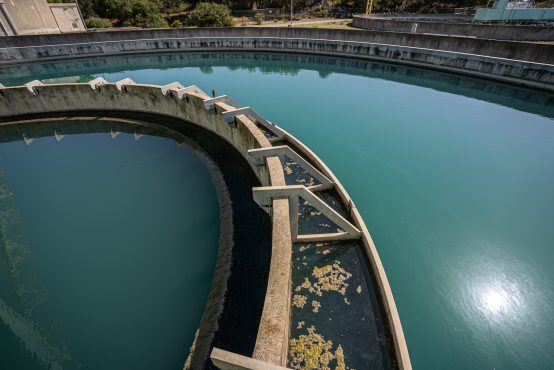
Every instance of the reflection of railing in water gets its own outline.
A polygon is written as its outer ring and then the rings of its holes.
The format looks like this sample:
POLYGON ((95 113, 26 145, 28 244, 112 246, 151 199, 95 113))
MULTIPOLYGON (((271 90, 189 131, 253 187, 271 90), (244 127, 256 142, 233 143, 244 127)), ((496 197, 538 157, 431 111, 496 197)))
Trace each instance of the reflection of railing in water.
POLYGON ((28 317, 21 314, 10 308, 5 302, 0 299, 0 318, 5 325, 9 327, 13 334, 17 337, 20 342, 33 356, 43 367, 54 370, 60 370, 66 368, 66 364, 70 362, 71 358, 67 352, 61 350, 51 343, 51 339, 43 334, 41 329, 28 317))
POLYGON ((0 234, 2 247, 8 268, 8 274, 13 285, 12 293, 15 295, 24 315, 28 317, 32 316, 34 311, 40 307, 46 300, 44 292, 38 288, 38 280, 35 275, 37 270, 32 266, 31 251, 26 242, 21 227, 18 213, 12 198, 12 194, 9 189, 6 178, 2 170, 0 168, 0 234))
POLYGON ((46 298, 46 292, 41 288, 37 274, 37 269, 32 260, 32 253, 25 240, 20 221, 4 172, 0 168, 0 241, 2 250, 0 258, 4 259, 14 298, 16 309, 10 308, 7 303, 0 299, 0 319, 10 328, 12 332, 29 352, 38 360, 40 364, 52 369, 61 369, 71 363, 71 357, 64 346, 56 347, 52 332, 54 325, 48 310, 45 306, 46 298), (34 321, 39 316, 48 321, 48 328, 41 327, 34 321))

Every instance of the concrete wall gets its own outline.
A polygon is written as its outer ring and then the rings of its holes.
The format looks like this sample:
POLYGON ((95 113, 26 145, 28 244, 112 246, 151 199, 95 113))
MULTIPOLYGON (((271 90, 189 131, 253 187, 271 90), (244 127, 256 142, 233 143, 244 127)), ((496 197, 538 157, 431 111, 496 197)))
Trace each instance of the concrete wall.
POLYGON ((550 26, 538 26, 492 25, 465 23, 434 22, 414 20, 402 20, 378 18, 356 14, 353 18, 353 26, 358 28, 371 30, 396 32, 423 33, 439 35, 452 35, 487 39, 506 40, 541 41, 554 41, 554 27, 550 26))
POLYGON ((368 17, 382 18, 386 19, 401 20, 421 21, 440 22, 444 23, 451 22, 471 22, 473 18, 473 15, 469 15, 449 13, 439 13, 435 14, 429 13, 373 13, 368 17))
MULTIPOLYGON (((456 52, 542 63, 551 63, 554 59, 554 45, 515 42, 432 35, 369 31, 363 30, 346 30, 303 28, 252 27, 236 27, 232 28, 158 29, 120 31, 116 30, 102 32, 76 33, 56 35, 40 35, 0 38, 0 48, 6 48, 36 46, 70 44, 89 44, 93 43, 135 40, 209 38, 277 38, 340 41, 401 46, 456 52)), ((10 62, 1 57, 0 62, 10 62)), ((160 45, 159 51, 163 51, 163 44, 160 45)))
POLYGON ((74 3, 72 4, 66 3, 68 4, 49 4, 50 9, 53 15, 58 26, 60 32, 64 33, 71 32, 79 32, 86 31, 86 27, 83 20, 79 10, 78 5, 74 3))
POLYGON ((269 51, 344 56, 399 63, 500 80, 512 83, 552 90, 554 86, 554 65, 550 64, 554 59, 554 45, 460 38, 401 33, 320 29, 259 28, 244 28, 208 29, 176 29, 117 31, 94 33, 76 33, 56 35, 43 35, 0 38, 0 65, 13 63, 105 55, 135 54, 149 52, 236 50, 255 51, 269 51))

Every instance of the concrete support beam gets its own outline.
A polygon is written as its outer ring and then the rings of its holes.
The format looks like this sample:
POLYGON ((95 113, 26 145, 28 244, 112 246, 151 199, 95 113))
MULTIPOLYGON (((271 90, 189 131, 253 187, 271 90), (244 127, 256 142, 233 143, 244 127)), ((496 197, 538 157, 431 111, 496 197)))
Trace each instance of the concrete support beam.
POLYGON ((184 86, 178 82, 174 82, 163 86, 160 88, 163 95, 168 95, 166 94, 170 91, 168 90, 177 90, 182 89, 186 86, 184 86))
POLYGON ((313 234, 298 235, 295 242, 304 242, 308 243, 317 242, 331 241, 350 240, 353 238, 350 234, 343 232, 337 233, 313 234))
POLYGON ((37 86, 41 86, 45 84, 38 80, 34 80, 25 84, 25 85, 29 91, 35 95, 37 94, 37 92, 35 88, 37 86))
POLYGON ((219 103, 224 103, 231 106, 235 108, 239 108, 240 107, 233 99, 226 95, 221 95, 223 96, 220 96, 204 100, 204 104, 206 108, 211 108, 214 104, 219 103))
POLYGON ((123 91, 123 87, 126 85, 134 85, 136 84, 133 80, 129 78, 125 78, 114 83, 119 91, 123 91))
MULTIPOLYGON (((256 112, 250 107, 245 107, 239 108, 233 110, 227 111, 223 113, 224 119, 229 122, 231 120, 235 117, 242 114, 247 116, 252 121, 261 125, 275 135, 277 139, 282 140, 285 136, 284 132, 274 124, 264 118, 256 112)), ((270 141, 273 138, 269 138, 270 141)))
POLYGON ((92 80, 88 82, 92 89, 96 90, 98 86, 108 84, 108 81, 101 77, 99 77, 97 78, 92 80))
POLYGON ((316 191, 328 189, 333 187, 334 183, 330 180, 317 169, 287 145, 280 146, 277 146, 266 148, 253 149, 248 151, 249 156, 255 161, 269 156, 281 156, 285 155, 293 160, 301 167, 321 183, 321 187, 319 185, 308 188, 312 191, 316 191))
POLYGON ((240 355, 217 348, 213 348, 210 357, 215 366, 223 370, 286 370, 287 368, 271 364, 245 356, 240 355))
MULTIPOLYGON (((253 188, 254 199, 260 206, 266 206, 270 203, 272 199, 288 198, 289 202, 298 204, 298 197, 301 197, 344 231, 345 236, 342 233, 318 234, 317 238, 322 240, 351 239, 356 239, 362 236, 361 231, 328 205, 324 202, 305 186, 297 185, 292 186, 279 186, 257 187, 253 188)), ((293 241, 302 241, 302 235, 296 235, 296 238, 293 237, 293 241)), ((297 229, 298 225, 296 221, 296 225, 291 225, 291 230, 297 229)), ((311 234, 310 239, 316 238, 311 234)), ((295 213, 291 210, 291 214, 295 213)), ((298 207, 296 213, 298 213, 298 207)))
POLYGON ((181 101, 187 92, 192 92, 199 93, 202 91, 195 85, 190 85, 192 86, 177 89, 175 88, 170 88, 168 89, 170 93, 170 94, 175 95, 181 101))

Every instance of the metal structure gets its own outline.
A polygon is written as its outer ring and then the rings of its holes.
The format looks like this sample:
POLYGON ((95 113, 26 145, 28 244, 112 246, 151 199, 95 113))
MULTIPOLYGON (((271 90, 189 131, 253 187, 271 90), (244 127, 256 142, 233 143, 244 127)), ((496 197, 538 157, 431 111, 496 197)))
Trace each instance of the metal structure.
POLYGON ((554 21, 554 8, 533 8, 532 3, 528 0, 519 1, 500 0, 495 1, 492 8, 479 8, 476 12, 473 20, 477 22, 537 22, 554 21))

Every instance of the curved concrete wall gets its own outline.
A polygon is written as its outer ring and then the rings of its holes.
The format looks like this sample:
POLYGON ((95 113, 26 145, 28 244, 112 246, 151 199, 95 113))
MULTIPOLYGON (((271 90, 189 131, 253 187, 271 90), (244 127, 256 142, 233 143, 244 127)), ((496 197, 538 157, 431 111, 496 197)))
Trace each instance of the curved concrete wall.
POLYGON ((400 63, 483 77, 550 90, 554 90, 554 45, 503 41, 404 33, 321 29, 269 28, 229 28, 225 29, 169 29, 121 31, 34 36, 23 36, 0 38, 0 64, 4 64, 105 55, 157 52, 231 50, 246 51, 271 51, 293 53, 306 53, 360 58, 400 63))
MULTIPOLYGON (((25 86, 0 88, 0 121, 16 121, 26 116, 46 113, 63 116, 64 112, 98 112, 100 116, 109 111, 130 112, 142 112, 150 114, 160 114, 193 123, 214 133, 230 143, 249 164, 262 185, 281 187, 286 185, 281 161, 278 156, 267 156, 262 166, 250 160, 248 150, 273 147, 258 125, 264 119, 253 115, 238 114, 231 122, 225 115, 238 107, 215 101, 211 104, 207 95, 194 86, 186 88, 176 83, 165 86, 136 84, 127 78, 112 85, 98 79, 88 84, 62 84, 44 85, 37 81, 30 82, 25 86)), ((276 197, 271 202, 272 226, 272 251, 268 283, 263 310, 254 351, 253 358, 271 364, 285 366, 287 356, 291 281, 291 221, 289 211, 289 199, 276 197)), ((411 369, 411 364, 401 324, 390 286, 378 253, 358 210, 342 185, 324 163, 308 148, 296 138, 280 128, 273 126, 282 135, 281 140, 331 180, 352 221, 361 232, 360 236, 374 276, 394 345, 395 362, 400 369, 411 369)), ((221 99, 232 105, 232 100, 221 99)))

